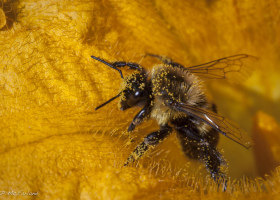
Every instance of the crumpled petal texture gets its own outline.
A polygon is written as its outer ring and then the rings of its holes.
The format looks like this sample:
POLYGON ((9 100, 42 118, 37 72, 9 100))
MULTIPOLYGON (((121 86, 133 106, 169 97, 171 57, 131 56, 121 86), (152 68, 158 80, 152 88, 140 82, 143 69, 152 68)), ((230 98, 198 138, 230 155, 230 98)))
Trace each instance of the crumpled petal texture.
POLYGON ((254 74, 249 80, 238 85, 233 85, 223 81, 207 81, 208 86, 218 106, 220 113, 236 122, 250 134, 252 129, 252 119, 257 111, 262 110, 279 120, 280 76, 279 70, 280 0, 273 0, 260 2, 227 0, 169 1, 159 0, 109 1, 19 0, 7 0, 0 4, 0 156, 0 198, 17 197, 33 198, 37 191, 37 199, 210 199, 246 199, 261 199, 279 195, 279 169, 274 171, 268 179, 250 180, 259 175, 256 168, 252 151, 248 151, 223 137, 220 146, 229 165, 230 179, 227 192, 223 192, 208 176, 205 181, 206 170, 198 163, 183 157, 174 134, 157 148, 150 152, 147 157, 128 167, 122 167, 126 159, 139 140, 158 126, 153 122, 145 123, 129 136, 126 130, 137 109, 133 109, 123 112, 118 109, 115 101, 95 112, 95 107, 117 94, 122 80, 116 71, 92 59, 91 55, 97 56, 110 62, 120 60, 140 62, 149 70, 153 65, 153 61, 142 59, 145 53, 166 55, 187 66, 199 64, 227 56, 242 53, 250 54, 258 57, 254 74), (250 178, 242 179, 243 175, 250 178))

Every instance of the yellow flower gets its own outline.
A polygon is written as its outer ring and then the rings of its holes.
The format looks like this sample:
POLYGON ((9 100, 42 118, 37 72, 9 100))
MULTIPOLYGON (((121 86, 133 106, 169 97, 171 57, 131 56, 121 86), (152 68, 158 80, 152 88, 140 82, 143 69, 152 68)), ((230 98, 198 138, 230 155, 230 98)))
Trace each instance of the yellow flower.
MULTIPOLYGON (((278 132, 279 125, 264 114, 256 114, 260 110, 270 114, 272 118, 279 119, 280 78, 279 65, 280 2, 273 0, 260 2, 227 0, 169 1, 160 0, 108 1, 21 0, 17 1, 7 0, 0 3, 0 112, 1 117, 0 130, 0 195, 4 198, 11 196, 37 196, 41 199, 209 199, 271 199, 279 194, 279 169, 274 169, 279 163, 277 154, 279 146, 276 140, 266 146, 266 150, 255 151, 258 167, 255 163, 252 149, 248 151, 237 144, 221 136, 220 146, 229 166, 229 183, 226 193, 211 180, 203 165, 184 157, 174 134, 138 162, 123 168, 125 160, 141 138, 156 128, 156 123, 152 121, 145 123, 129 135, 125 131, 138 109, 133 109, 123 112, 117 109, 117 103, 113 102, 98 111, 93 110, 98 105, 117 94, 121 80, 117 72, 92 59, 91 55, 97 56, 110 62, 120 60, 139 62, 149 70, 153 65, 152 60, 142 58, 144 53, 151 53, 165 55, 186 66, 200 64, 223 57, 241 53, 255 55, 260 59, 252 66, 255 70, 253 76, 246 82, 236 85, 219 80, 206 81, 218 107, 220 114, 235 121, 251 135, 251 129, 258 133, 278 132), (258 171, 260 163, 266 163, 261 152, 268 156, 273 153, 274 165, 258 171), (271 177, 257 178, 273 170, 271 177), (256 115, 253 127, 252 119, 256 115)), ((255 141, 262 141, 260 133, 255 141)))

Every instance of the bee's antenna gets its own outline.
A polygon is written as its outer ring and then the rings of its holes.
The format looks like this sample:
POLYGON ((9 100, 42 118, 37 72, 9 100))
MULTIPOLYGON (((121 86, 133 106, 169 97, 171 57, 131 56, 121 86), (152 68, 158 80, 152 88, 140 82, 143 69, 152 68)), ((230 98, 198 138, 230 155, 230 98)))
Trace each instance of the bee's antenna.
POLYGON ((120 92, 119 94, 112 98, 100 105, 95 108, 95 110, 97 110, 102 107, 109 103, 120 96, 121 94, 120 92))
POLYGON ((122 71, 109 63, 97 57, 93 56, 91 56, 92 58, 103 63, 112 68, 116 70, 120 73, 122 80, 123 78, 122 71))

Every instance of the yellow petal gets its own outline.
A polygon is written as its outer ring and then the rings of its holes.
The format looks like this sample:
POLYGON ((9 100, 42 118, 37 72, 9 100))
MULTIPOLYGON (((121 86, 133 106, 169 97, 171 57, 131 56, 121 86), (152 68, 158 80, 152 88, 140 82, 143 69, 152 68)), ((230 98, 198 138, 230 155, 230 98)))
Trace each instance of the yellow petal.
POLYGON ((264 176, 266 174, 270 174, 276 167, 280 165, 280 134, 279 136, 280 129, 279 125, 275 120, 274 118, 263 112, 258 112, 255 117, 254 120, 253 133, 253 137, 255 144, 254 149, 257 167, 260 174, 260 175, 264 176))
MULTIPOLYGON (((248 133, 252 125, 252 118, 259 109, 269 110, 275 118, 279 117, 279 42, 279 1, 252 2, 248 1, 168 1, 158 0, 112 1, 70 1, 59 0, 43 1, 18 0, 20 1, 5 1, 2 8, 5 14, 6 24, 0 31, 0 112, 1 118, 0 131, 0 195, 4 198, 11 196, 37 196, 41 199, 155 199, 163 198, 172 199, 223 199, 268 198, 279 194, 279 174, 277 169, 268 180, 239 179, 244 175, 255 177, 253 157, 231 141, 221 141, 221 147, 225 148, 225 156, 229 164, 230 179, 227 192, 223 192, 211 179, 205 178, 208 174, 203 166, 192 160, 185 158, 180 150, 175 135, 171 136, 145 158, 131 166, 124 168, 123 164, 137 143, 148 133, 158 127, 152 122, 144 124, 129 136, 125 131, 138 109, 124 112, 117 110, 117 103, 113 102, 95 112, 95 107, 117 94, 121 80, 118 72, 90 58, 91 54, 109 62, 120 60, 139 62, 149 70, 155 61, 143 59, 142 54, 149 53, 166 55, 187 66, 199 64, 230 55, 242 53, 251 54, 260 58, 252 78, 231 90, 227 83, 214 81, 208 85, 221 114, 238 122, 248 133)), ((4 15, 0 13, 2 25, 4 15)))

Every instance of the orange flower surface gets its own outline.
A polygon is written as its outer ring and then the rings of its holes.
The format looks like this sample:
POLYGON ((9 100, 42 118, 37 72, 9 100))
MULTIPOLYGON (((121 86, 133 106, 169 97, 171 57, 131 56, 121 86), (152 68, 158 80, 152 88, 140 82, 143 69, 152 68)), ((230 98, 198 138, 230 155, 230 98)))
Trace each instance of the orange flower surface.
MULTIPOLYGON (((280 89, 279 47, 280 43, 280 0, 261 1, 209 0, 167 0, 100 1, 32 0, 5 0, 0 3, 0 146, 0 199, 14 198, 31 199, 35 196, 39 199, 217 199, 274 199, 280 195, 279 149, 280 89), (141 63, 146 69, 151 70, 158 62, 151 58, 143 58, 144 53, 165 55, 186 66, 197 65, 227 56, 244 53, 259 58, 249 66, 254 69, 253 76, 238 84, 230 83, 225 80, 205 80, 205 84, 218 107, 219 114, 233 120, 242 127, 255 142, 255 146, 249 150, 222 136, 218 147, 226 160, 229 180, 225 193, 210 177, 203 164, 185 157, 182 152, 175 133, 137 162, 124 167, 124 163, 137 144, 149 133, 158 129, 157 123, 152 120, 145 122, 129 134, 126 130, 139 108, 119 111, 116 100, 95 112, 95 107, 118 94, 121 81, 118 72, 91 58, 91 54, 109 62, 122 61, 141 63)), ((124 69, 124 74, 130 74, 128 70, 124 69)))

